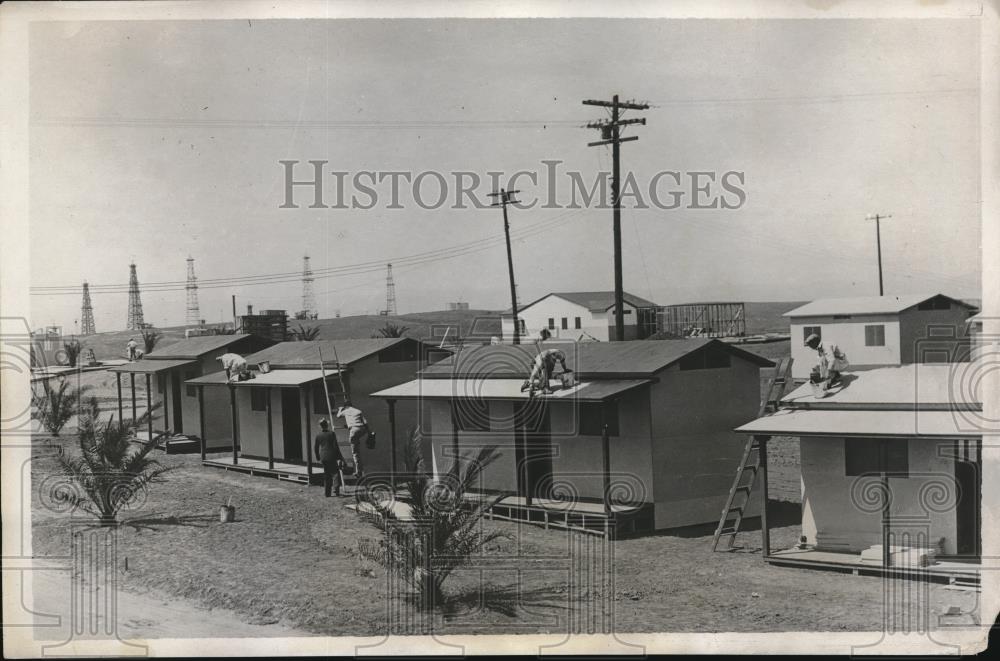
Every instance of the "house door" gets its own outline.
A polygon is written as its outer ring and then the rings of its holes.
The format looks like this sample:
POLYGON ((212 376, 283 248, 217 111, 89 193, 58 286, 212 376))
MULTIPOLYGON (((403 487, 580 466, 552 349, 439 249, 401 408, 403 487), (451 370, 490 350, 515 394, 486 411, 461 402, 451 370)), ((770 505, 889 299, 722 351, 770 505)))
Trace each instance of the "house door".
POLYGON ((963 441, 958 444, 958 450, 955 462, 955 478, 959 492, 956 508, 956 545, 958 555, 978 558, 981 554, 980 518, 981 514, 980 505, 981 488, 979 443, 975 441, 963 441))
POLYGON ((281 405, 284 457, 286 461, 303 461, 302 447, 303 443, 302 437, 299 390, 291 388, 281 388, 281 405))
POLYGON ((168 375, 171 382, 171 414, 173 425, 172 431, 178 434, 183 433, 181 390, 181 375, 178 373, 168 375))
POLYGON ((516 458, 518 469, 517 482, 519 495, 526 498, 548 498, 550 489, 552 469, 552 449, 548 406, 536 399, 526 404, 517 404, 515 410, 515 435, 517 442, 516 458))

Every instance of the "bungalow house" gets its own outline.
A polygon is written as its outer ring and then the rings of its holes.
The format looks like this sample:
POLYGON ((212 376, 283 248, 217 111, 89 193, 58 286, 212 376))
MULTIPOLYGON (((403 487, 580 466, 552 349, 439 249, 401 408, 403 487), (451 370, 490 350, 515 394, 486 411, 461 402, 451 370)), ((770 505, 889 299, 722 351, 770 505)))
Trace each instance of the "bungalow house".
POLYGON ((227 402, 222 393, 206 393, 200 397, 197 390, 183 385, 185 381, 203 375, 220 372, 222 367, 217 358, 226 353, 247 354, 272 345, 273 341, 253 335, 231 334, 194 337, 183 340, 146 354, 143 359, 111 367, 109 371, 116 373, 119 419, 123 414, 122 375, 128 375, 131 398, 131 413, 134 418, 137 412, 135 381, 137 376, 145 379, 147 407, 158 401, 162 406, 149 424, 148 433, 152 437, 154 427, 192 438, 204 438, 208 446, 225 445, 231 437, 230 419, 225 414, 227 402), (204 410, 204 428, 200 422, 204 410))
POLYGON ((495 345, 469 348, 422 371, 416 380, 373 393, 393 407, 405 401, 418 402, 426 463, 438 477, 448 470, 454 458, 472 453, 485 446, 496 445, 502 455, 483 472, 479 493, 507 494, 492 511, 493 516, 610 534, 687 526, 716 521, 732 482, 732 467, 740 458, 744 443, 731 429, 757 416, 760 398, 760 368, 773 366, 773 362, 717 340, 703 339, 599 343, 550 343, 545 348, 562 348, 575 378, 553 382, 553 394, 536 394, 531 400, 520 388, 535 355, 533 346, 495 345))
MULTIPOLYGON (((536 337, 542 329, 547 329, 553 338, 606 341, 613 339, 615 326, 614 291, 593 292, 574 292, 550 293, 520 308, 518 314, 521 324, 519 333, 523 337, 536 337)), ((624 314, 625 340, 644 339, 655 332, 657 306, 646 299, 624 292, 624 314)), ((503 337, 508 343, 513 336, 514 325, 511 309, 501 314, 503 337)))
POLYGON ((980 384, 955 384, 969 376, 968 363, 960 364, 916 364, 879 368, 850 375, 842 388, 820 399, 806 383, 783 398, 779 411, 738 427, 737 431, 755 435, 761 447, 763 497, 767 496, 767 442, 773 435, 796 436, 800 438, 802 503, 801 542, 791 548, 772 549, 766 511, 763 518, 763 555, 768 563, 878 573, 887 572, 977 582, 981 551, 980 520, 982 406, 974 389, 980 384), (969 401, 961 399, 971 385, 969 401))
MULTIPOLYGON (((330 408, 335 412, 348 395, 353 405, 363 411, 376 435, 376 448, 363 450, 366 473, 390 472, 394 458, 392 428, 405 429, 416 424, 416 405, 408 403, 390 412, 368 393, 407 381, 429 363, 447 356, 448 352, 411 338, 383 338, 328 341, 283 342, 245 357, 255 378, 228 384, 224 374, 215 374, 189 380, 186 385, 226 399, 222 410, 234 421, 228 445, 232 457, 205 460, 206 465, 291 479, 308 483, 316 470, 312 444, 320 419, 329 417, 326 393, 330 395, 330 408)), ((341 419, 333 419, 333 425, 346 460, 351 461, 350 445, 341 419)))
POLYGON ((940 294, 909 295, 818 299, 785 313, 790 320, 793 367, 792 377, 798 380, 807 379, 817 361, 815 352, 804 346, 805 338, 812 334, 818 334, 824 343, 835 343, 845 352, 853 370, 889 365, 956 360, 955 356, 962 353, 966 342, 966 319, 977 309, 969 303, 940 294), (951 349, 920 351, 920 344, 933 337, 936 345, 951 339, 951 349))

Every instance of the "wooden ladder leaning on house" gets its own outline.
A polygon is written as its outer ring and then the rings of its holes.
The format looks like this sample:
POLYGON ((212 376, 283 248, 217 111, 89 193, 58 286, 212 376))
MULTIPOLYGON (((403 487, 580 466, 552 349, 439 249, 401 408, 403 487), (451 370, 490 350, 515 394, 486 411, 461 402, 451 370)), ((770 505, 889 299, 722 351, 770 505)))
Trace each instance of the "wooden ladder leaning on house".
MULTIPOLYGON (((759 445, 752 434, 747 440, 733 484, 728 494, 713 540, 712 550, 717 552, 721 537, 728 537, 728 542, 724 549, 728 551, 733 550, 736 537, 745 514, 745 510, 750 504, 752 491, 760 468, 760 458, 759 445), (749 480, 743 480, 749 472, 749 480)), ((790 380, 792 358, 781 358, 776 366, 774 374, 770 379, 767 393, 761 403, 757 418, 761 417, 770 411, 776 411, 780 400, 790 380)))

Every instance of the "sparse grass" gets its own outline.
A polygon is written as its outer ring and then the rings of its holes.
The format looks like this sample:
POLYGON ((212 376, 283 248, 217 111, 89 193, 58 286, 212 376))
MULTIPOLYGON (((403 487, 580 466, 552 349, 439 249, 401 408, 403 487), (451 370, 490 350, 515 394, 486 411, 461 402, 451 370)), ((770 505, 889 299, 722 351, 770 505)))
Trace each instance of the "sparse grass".
MULTIPOLYGON (((415 616, 404 591, 378 567, 360 565, 355 541, 371 531, 349 508, 352 498, 323 498, 321 489, 202 467, 196 456, 164 455, 158 458, 164 465, 178 467, 169 480, 150 492, 143 507, 124 514, 118 542, 119 562, 129 561, 117 580, 124 589, 143 593, 151 589, 205 606, 231 609, 248 621, 282 621, 313 634, 336 635, 383 635, 390 621, 396 633, 427 633, 432 621, 415 616), (236 509, 235 523, 219 524, 218 509, 232 495, 236 509)), ((580 583, 586 576, 572 573, 568 549, 578 554, 593 545, 570 546, 565 532, 532 526, 486 521, 486 529, 508 531, 514 538, 497 541, 488 563, 456 571, 448 592, 455 597, 434 625, 436 632, 470 634, 565 632, 570 622, 592 622, 597 608, 612 608, 618 632, 680 631, 741 632, 816 630, 844 631, 875 630, 881 626, 883 582, 877 578, 768 566, 759 558, 759 531, 742 533, 737 543, 750 545, 746 552, 710 553, 711 529, 702 536, 655 535, 614 542, 615 585, 605 601, 600 600, 602 586, 580 583)), ((37 488, 33 490, 33 549, 37 557, 66 555, 71 523, 68 516, 42 508, 37 488)), ((70 445, 70 440, 38 438, 32 464, 33 484, 58 469, 51 448, 70 445)), ((771 536, 775 547, 795 543, 799 527, 779 517, 771 536)), ((930 587, 931 611, 942 612, 955 596, 941 586, 930 587)))

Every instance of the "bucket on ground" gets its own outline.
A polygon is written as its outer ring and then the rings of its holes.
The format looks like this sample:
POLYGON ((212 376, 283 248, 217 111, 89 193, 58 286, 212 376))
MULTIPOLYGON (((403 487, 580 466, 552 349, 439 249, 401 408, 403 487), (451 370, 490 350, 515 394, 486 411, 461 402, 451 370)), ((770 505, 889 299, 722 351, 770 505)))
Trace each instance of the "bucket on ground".
POLYGON ((233 522, 235 519, 235 506, 227 505, 222 505, 220 508, 220 522, 225 523, 233 522))

